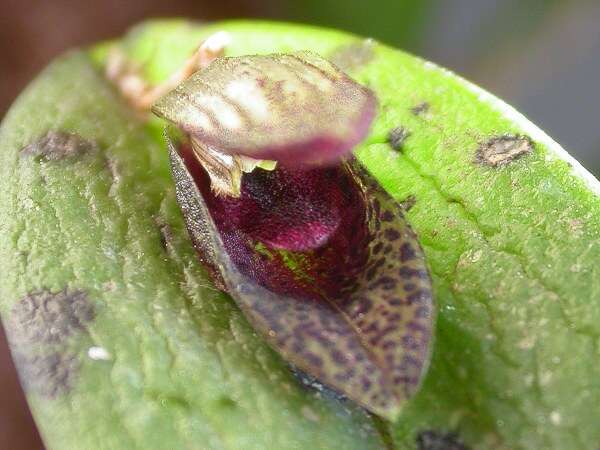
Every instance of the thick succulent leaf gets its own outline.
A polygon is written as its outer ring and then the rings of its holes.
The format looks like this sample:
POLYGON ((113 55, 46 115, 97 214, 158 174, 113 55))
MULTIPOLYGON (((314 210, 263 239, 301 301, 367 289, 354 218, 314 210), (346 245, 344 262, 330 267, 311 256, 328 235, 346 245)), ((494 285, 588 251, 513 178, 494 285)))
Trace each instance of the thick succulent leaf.
MULTIPOLYGON (((407 219, 417 232, 432 272, 437 309, 436 336, 432 362, 421 390, 406 405, 399 420, 390 428, 396 448, 413 449, 431 442, 481 449, 569 448, 587 450, 600 442, 600 401, 598 345, 600 321, 598 261, 600 256, 600 184, 556 143, 514 109, 470 83, 430 63, 372 41, 334 31, 315 28, 252 21, 220 23, 198 28, 188 24, 161 22, 137 29, 128 41, 130 51, 145 68, 146 76, 155 82, 166 78, 194 49, 198 41, 217 31, 228 31, 232 40, 226 51, 230 56, 310 49, 331 60, 375 92, 381 106, 366 144, 359 145, 357 156, 393 197, 407 205, 407 219), (491 166, 483 154, 498 154, 498 142, 506 152, 504 163, 491 166), (531 145, 522 147, 524 135, 531 140, 531 145), (403 136, 392 145, 391 134, 403 136)), ((157 139, 162 133, 163 123, 156 125, 157 139)))
POLYGON ((182 145, 183 160, 171 139, 170 155, 178 200, 191 235, 204 261, 264 338, 289 361, 321 382, 333 387, 377 414, 394 419, 402 404, 416 391, 428 363, 433 320, 431 282, 418 241, 405 220, 400 207, 355 160, 331 168, 293 171, 280 168, 273 171, 257 170, 244 176, 240 199, 217 196, 212 192, 208 176, 187 146, 182 145))
MULTIPOLYGON (((142 25, 122 41, 125 50, 143 66, 148 79, 156 83, 172 74, 206 36, 225 29, 231 36, 228 56, 312 49, 337 64, 375 92, 382 106, 366 144, 359 145, 358 158, 391 194, 405 205, 406 217, 417 232, 431 268, 438 314, 432 362, 420 391, 406 404, 395 424, 378 424, 392 435, 394 448, 405 450, 444 448, 495 450, 561 449, 588 450, 600 442, 599 274, 600 246, 600 184, 545 134, 506 104, 447 71, 389 47, 336 31, 293 25, 250 21, 196 25, 181 21, 160 21, 142 25)), ((71 333, 64 347, 24 360, 24 375, 38 374, 42 383, 28 385, 27 397, 49 449, 114 448, 297 449, 384 448, 366 418, 322 393, 300 389, 284 363, 256 336, 227 297, 217 294, 198 264, 173 197, 161 121, 142 129, 82 58, 57 63, 30 87, 7 115, 0 131, 0 310, 5 325, 24 309, 14 306, 44 286, 60 298, 73 298, 77 320, 87 320, 77 288, 89 289, 97 311, 85 334, 71 333), (81 160, 69 149, 63 161, 17 157, 16 152, 46 135, 48 128, 75 132, 87 141, 100 141, 102 150, 81 160)), ((26 340, 14 348, 48 351, 48 345, 26 340)), ((106 53, 104 46, 95 53, 99 63, 106 53)))
POLYGON ((156 103, 153 108, 154 112, 174 123, 203 143, 232 154, 241 154, 257 159, 271 159, 290 166, 336 162, 342 154, 347 153, 366 136, 375 113, 376 101, 372 92, 352 80, 328 61, 311 52, 299 52, 294 54, 278 54, 220 58, 211 63, 209 67, 196 73, 156 103))

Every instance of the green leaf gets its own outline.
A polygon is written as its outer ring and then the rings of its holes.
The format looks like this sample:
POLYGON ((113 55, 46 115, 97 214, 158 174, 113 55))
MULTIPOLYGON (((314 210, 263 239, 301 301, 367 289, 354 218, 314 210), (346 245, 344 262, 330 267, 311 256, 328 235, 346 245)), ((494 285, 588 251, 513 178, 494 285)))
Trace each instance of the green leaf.
MULTIPOLYGON (((160 81, 178 67, 203 37, 222 29, 232 34, 228 55, 312 50, 334 61, 377 94, 382 107, 370 137, 358 147, 357 156, 393 197, 411 207, 406 215, 418 235, 433 276, 438 319, 432 364, 420 392, 406 405, 395 424, 375 422, 351 404, 303 387, 290 373, 289 368, 252 331, 232 302, 210 286, 189 242, 175 201, 160 120, 143 126, 81 53, 55 61, 23 94, 5 118, 0 133, 0 308, 34 415, 49 448, 381 448, 385 445, 400 449, 426 448, 440 442, 480 449, 593 448, 600 440, 600 369, 598 343, 600 332, 600 215, 599 184, 547 136, 507 105, 450 73, 401 52, 342 33, 301 26, 255 22, 233 22, 202 26, 167 20, 137 27, 123 42, 129 55, 141 63, 149 80, 160 81), (391 130, 404 129, 402 142, 388 143, 391 130), (38 142, 38 148, 20 155, 19 150, 38 142)), ((100 67, 107 45, 92 52, 100 67)))

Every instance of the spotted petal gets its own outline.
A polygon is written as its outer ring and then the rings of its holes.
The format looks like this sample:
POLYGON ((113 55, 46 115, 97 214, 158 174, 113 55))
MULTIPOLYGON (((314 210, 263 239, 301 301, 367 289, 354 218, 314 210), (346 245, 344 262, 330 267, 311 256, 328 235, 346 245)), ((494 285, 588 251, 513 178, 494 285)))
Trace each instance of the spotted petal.
POLYGON ((433 317, 431 282, 421 249, 414 234, 403 217, 401 207, 353 160, 333 167, 298 170, 279 168, 273 171, 256 170, 244 175, 240 199, 216 196, 211 192, 208 176, 185 144, 170 144, 170 156, 177 194, 191 237, 203 261, 218 285, 231 295, 254 327, 286 360, 375 413, 388 418, 395 418, 404 402, 415 392, 426 369, 430 353, 433 317))
POLYGON ((227 153, 244 155, 257 159, 275 160, 287 166, 313 165, 331 163, 347 153, 366 136, 376 110, 376 99, 372 92, 351 79, 332 64, 314 53, 302 52, 293 54, 276 54, 218 58, 207 68, 199 71, 154 105, 153 111, 192 135, 199 141, 227 153))

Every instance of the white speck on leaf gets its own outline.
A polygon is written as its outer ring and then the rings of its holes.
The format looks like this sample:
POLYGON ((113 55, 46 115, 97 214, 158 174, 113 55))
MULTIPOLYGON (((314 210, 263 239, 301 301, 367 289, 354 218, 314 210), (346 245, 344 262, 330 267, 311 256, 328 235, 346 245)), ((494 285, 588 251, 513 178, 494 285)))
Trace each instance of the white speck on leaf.
POLYGON ((112 357, 110 353, 104 348, 102 347, 94 346, 89 348, 87 353, 90 358, 94 360, 110 360, 112 357))
POLYGON ((35 206, 34 201, 30 198, 26 198, 22 203, 24 209, 30 210, 31 209, 35 206))
POLYGON ((552 411, 550 415, 550 420, 552 424, 556 426, 560 425, 562 421, 562 417, 560 413, 557 411, 552 411))

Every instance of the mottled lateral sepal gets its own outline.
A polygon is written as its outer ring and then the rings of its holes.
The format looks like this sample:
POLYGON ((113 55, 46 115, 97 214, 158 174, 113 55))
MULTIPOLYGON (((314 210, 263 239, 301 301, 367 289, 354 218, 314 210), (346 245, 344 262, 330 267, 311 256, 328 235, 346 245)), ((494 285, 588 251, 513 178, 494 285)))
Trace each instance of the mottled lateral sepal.
POLYGON ((183 138, 177 129, 173 127, 167 127, 164 134, 168 144, 171 170, 175 183, 177 201, 184 217, 190 236, 202 262, 217 287, 222 290, 226 289, 221 275, 221 271, 217 266, 217 253, 223 245, 218 242, 217 231, 213 223, 197 188, 182 160, 179 156, 174 144, 180 142, 183 138))
POLYGON ((152 109, 156 114, 172 122, 203 144, 233 155, 242 155, 261 160, 275 160, 287 166, 317 165, 337 161, 341 155, 349 153, 366 135, 376 110, 376 98, 370 90, 354 81, 328 61, 311 52, 301 52, 293 54, 276 54, 218 58, 207 68, 197 72, 155 104, 152 109))
POLYGON ((177 194, 189 232, 203 261, 219 285, 231 295, 254 327, 287 361, 375 413, 391 419, 396 417, 403 403, 416 391, 428 364, 432 339, 433 309, 430 279, 421 248, 403 216, 400 206, 353 160, 334 167, 297 171, 281 168, 271 171, 259 169, 244 175, 240 199, 213 195, 207 173, 194 157, 187 142, 170 142, 170 156, 177 194))

